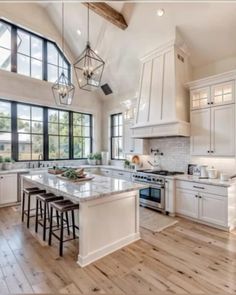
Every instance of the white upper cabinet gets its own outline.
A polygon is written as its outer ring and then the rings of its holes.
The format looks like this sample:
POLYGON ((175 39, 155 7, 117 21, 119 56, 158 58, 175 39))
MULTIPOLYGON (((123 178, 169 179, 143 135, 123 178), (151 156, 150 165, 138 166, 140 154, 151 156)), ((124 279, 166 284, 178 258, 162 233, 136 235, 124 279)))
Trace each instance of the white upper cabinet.
POLYGON ((218 75, 191 82, 187 84, 190 89, 191 111, 191 154, 201 156, 207 155, 214 156, 235 156, 235 91, 236 71, 229 72, 218 75))
POLYGON ((218 84, 211 87, 211 103, 214 105, 220 105, 225 104, 234 103, 234 81, 229 81, 229 82, 218 84))
POLYGON ((194 155, 209 155, 210 153, 210 144, 211 126, 210 113, 210 109, 208 108, 209 109, 197 110, 192 112, 191 115, 191 154, 194 155))
POLYGON ((213 107, 211 109, 211 154, 217 156, 234 156, 235 152, 235 104, 230 104, 228 105, 224 105, 213 107))
POLYGON ((140 155, 145 154, 149 154, 148 149, 148 144, 146 140, 144 139, 137 139, 132 137, 133 135, 133 130, 131 127, 133 126, 133 122, 132 120, 128 120, 124 122, 123 144, 123 150, 124 154, 136 154, 140 155))
POLYGON ((191 108, 193 109, 197 109, 209 107, 210 101, 210 87, 207 87, 203 88, 192 90, 190 95, 191 99, 191 108))

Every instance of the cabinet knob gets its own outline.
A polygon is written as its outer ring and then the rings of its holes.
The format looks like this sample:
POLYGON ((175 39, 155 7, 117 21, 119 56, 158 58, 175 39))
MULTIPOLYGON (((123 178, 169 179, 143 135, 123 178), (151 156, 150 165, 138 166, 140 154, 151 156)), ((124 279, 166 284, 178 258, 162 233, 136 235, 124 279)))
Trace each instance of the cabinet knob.
POLYGON ((199 196, 197 197, 201 199, 203 197, 199 196))
POLYGON ((208 153, 210 153, 209 149, 207 152, 208 153))
POLYGON ((214 153, 214 151, 211 151, 211 153, 214 153))
POLYGON ((214 103, 215 102, 211 102, 212 106, 214 103))
POLYGON ((198 198, 198 195, 195 195, 195 198, 198 198))

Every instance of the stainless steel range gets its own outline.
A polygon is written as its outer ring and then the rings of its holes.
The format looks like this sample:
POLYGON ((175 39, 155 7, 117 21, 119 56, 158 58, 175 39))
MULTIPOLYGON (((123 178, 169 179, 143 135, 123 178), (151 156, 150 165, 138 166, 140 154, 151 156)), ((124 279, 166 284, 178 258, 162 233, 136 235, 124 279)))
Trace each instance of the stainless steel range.
POLYGON ((133 174, 133 181, 136 182, 144 182, 149 184, 151 185, 147 188, 143 189, 140 190, 140 204, 146 207, 163 211, 165 211, 165 176, 173 176, 179 174, 183 174, 183 172, 172 172, 164 170, 159 171, 147 170, 141 170, 143 171, 138 171, 133 174))

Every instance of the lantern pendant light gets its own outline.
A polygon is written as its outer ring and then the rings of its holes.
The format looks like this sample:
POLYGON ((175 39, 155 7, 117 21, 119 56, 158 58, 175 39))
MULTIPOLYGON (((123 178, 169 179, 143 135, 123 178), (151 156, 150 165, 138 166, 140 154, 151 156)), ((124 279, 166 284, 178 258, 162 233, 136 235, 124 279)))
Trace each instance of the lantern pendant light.
MULTIPOLYGON (((54 97, 56 104, 61 105, 71 105, 74 96, 75 88, 74 86, 64 72, 64 68, 62 71, 57 81, 53 84, 52 89, 54 97)), ((62 50, 64 56, 64 3, 62 0, 62 50)), ((64 60, 63 58, 63 62, 64 64, 64 60)))
POLYGON ((79 87, 84 90, 90 91, 100 86, 102 76, 104 68, 105 62, 99 57, 97 53, 91 49, 89 38, 89 3, 86 5, 88 6, 87 15, 87 30, 88 38, 86 47, 82 53, 78 58, 74 64, 75 74, 76 72, 76 77, 79 87))

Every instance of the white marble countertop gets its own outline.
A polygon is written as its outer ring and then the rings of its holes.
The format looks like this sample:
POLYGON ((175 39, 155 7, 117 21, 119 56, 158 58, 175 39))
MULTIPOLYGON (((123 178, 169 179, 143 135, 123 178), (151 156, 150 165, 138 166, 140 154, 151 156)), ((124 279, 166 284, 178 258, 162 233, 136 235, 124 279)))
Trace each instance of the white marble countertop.
POLYGON ((143 188, 148 186, 145 184, 139 184, 120 179, 109 177, 91 174, 94 178, 92 180, 83 182, 74 182, 61 179, 57 176, 48 173, 44 171, 32 174, 22 175, 25 180, 39 186, 44 187, 48 190, 57 195, 62 195, 69 198, 74 202, 81 202, 121 193, 133 191, 143 188))
POLYGON ((236 184, 236 180, 234 179, 226 181, 221 181, 219 178, 215 179, 199 179, 199 177, 198 176, 194 176, 185 174, 181 175, 177 175, 171 178, 173 179, 173 178, 177 180, 187 181, 199 183, 211 185, 223 186, 224 187, 229 187, 236 184))

